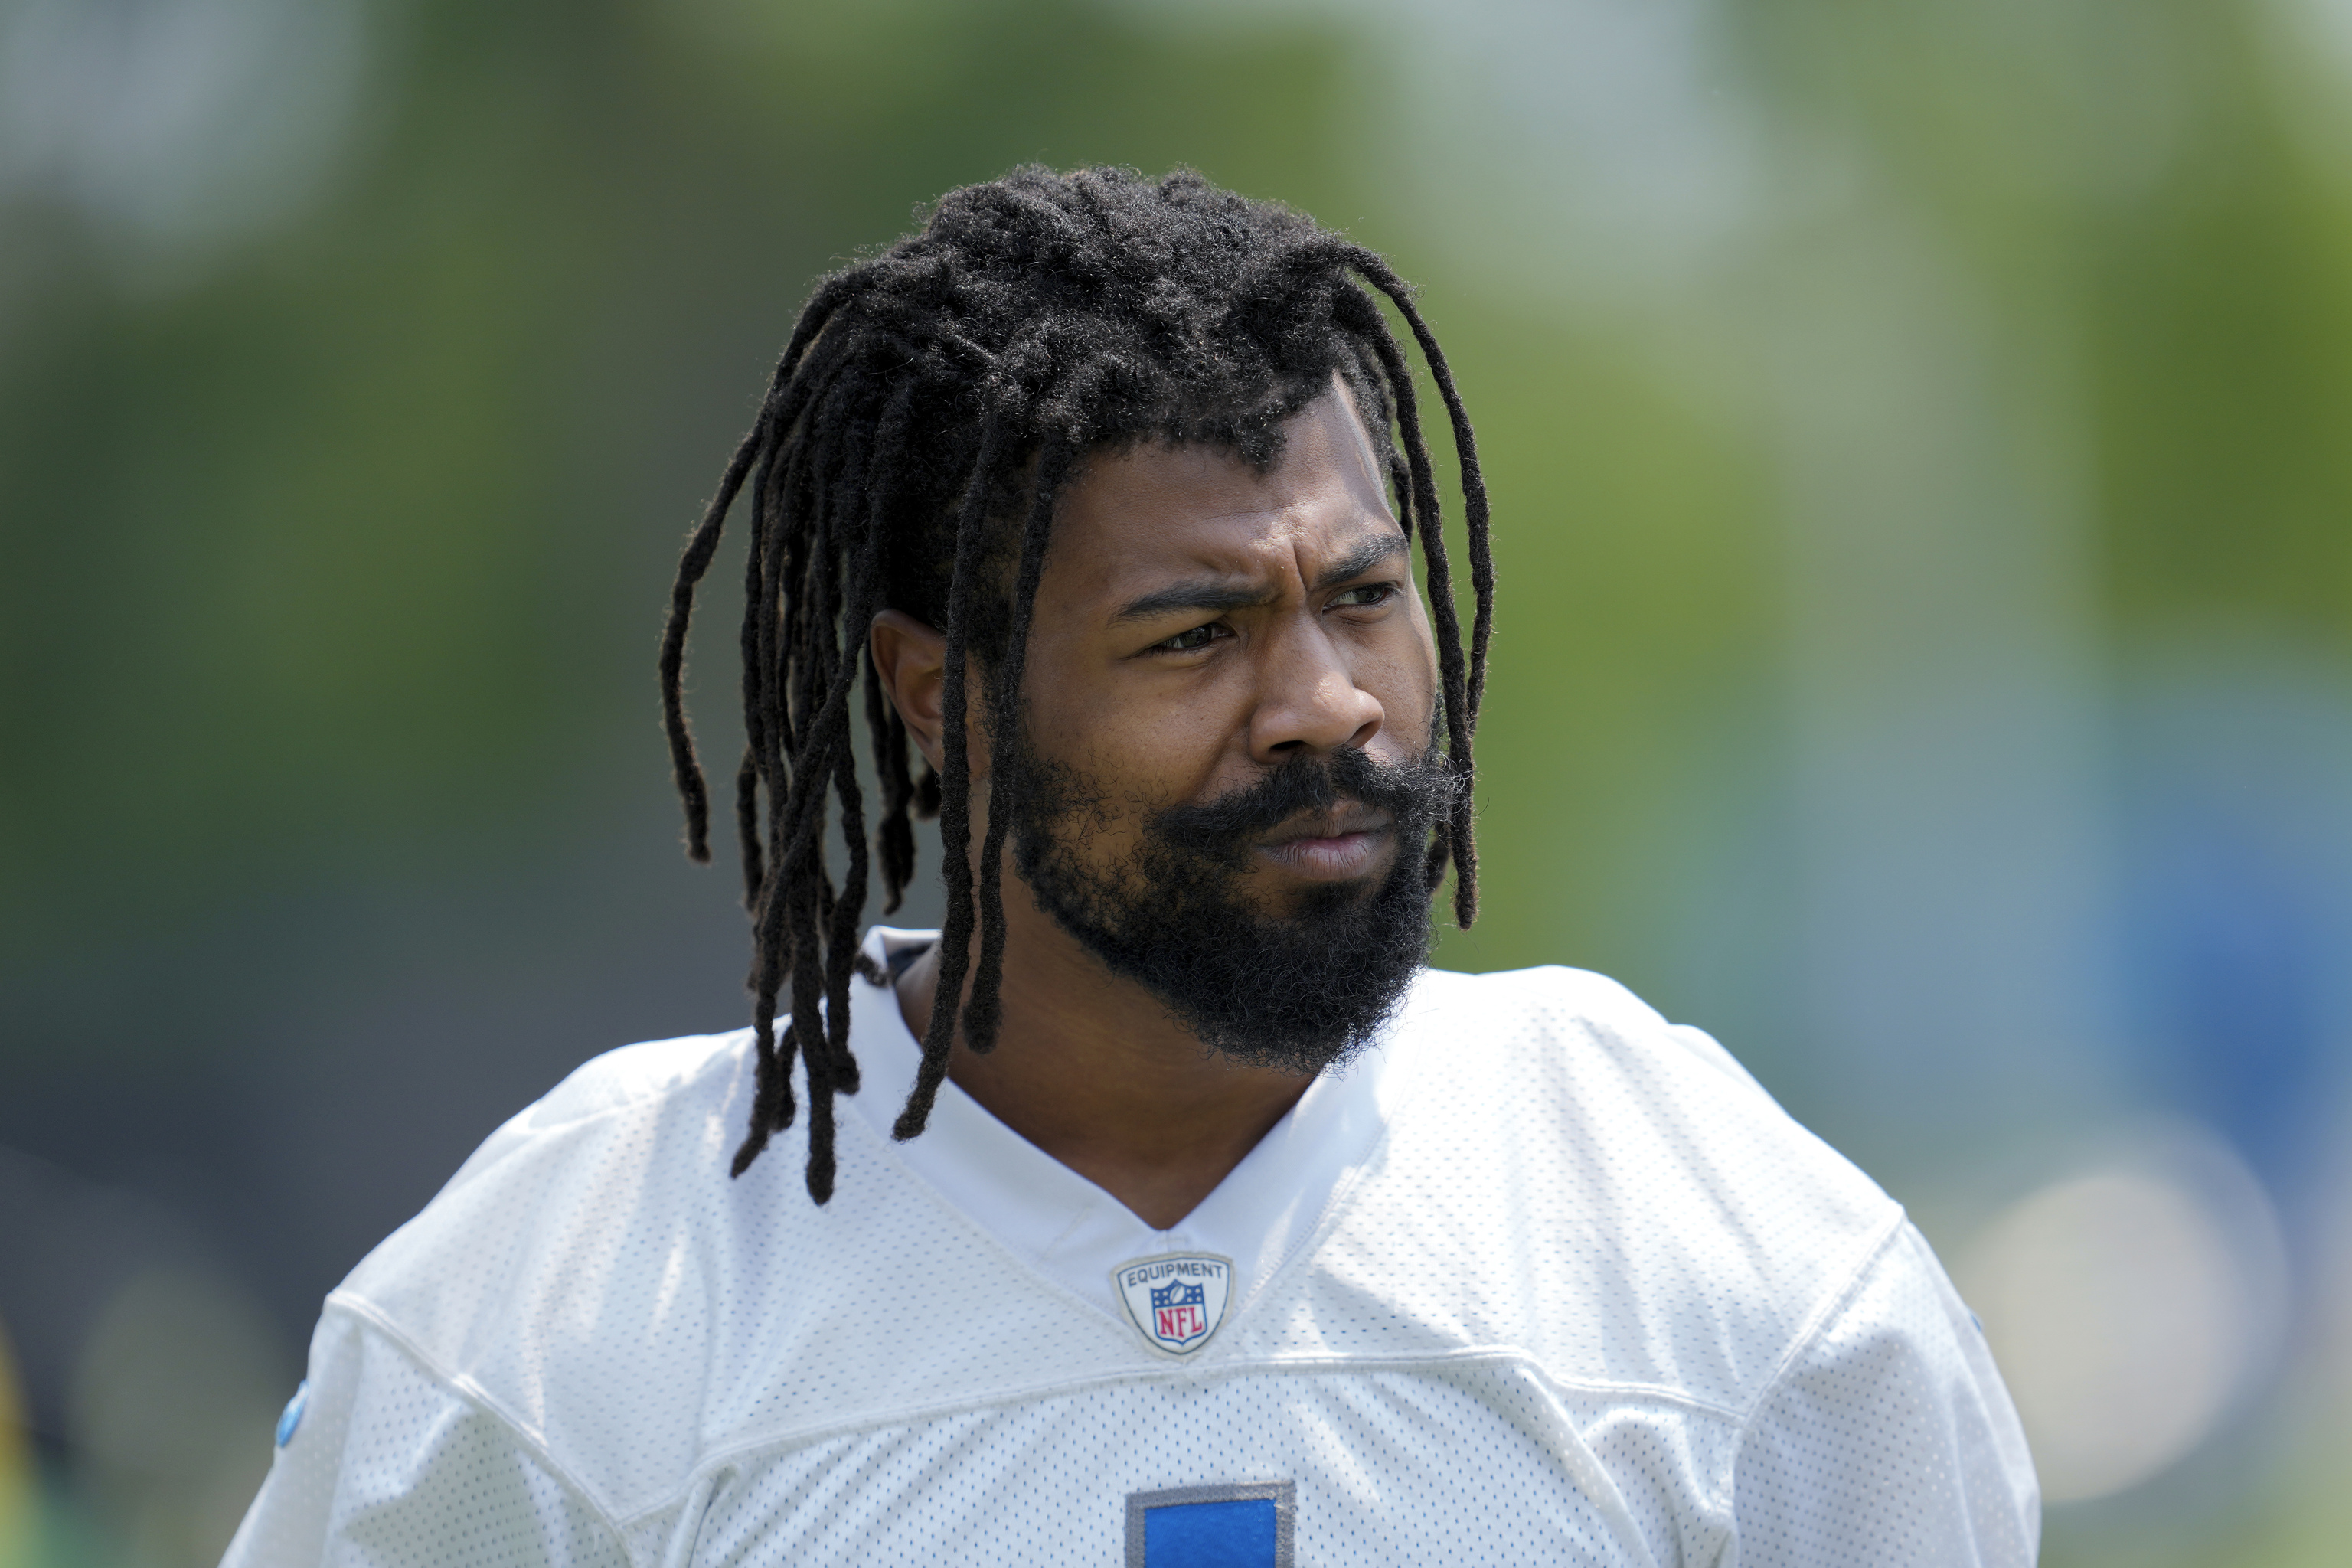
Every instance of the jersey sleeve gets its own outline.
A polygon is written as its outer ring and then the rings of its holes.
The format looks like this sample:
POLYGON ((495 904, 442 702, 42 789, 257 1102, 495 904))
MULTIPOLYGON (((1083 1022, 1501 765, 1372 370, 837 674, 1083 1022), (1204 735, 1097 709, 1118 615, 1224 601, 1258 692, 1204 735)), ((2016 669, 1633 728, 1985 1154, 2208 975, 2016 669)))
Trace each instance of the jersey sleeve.
POLYGON ((618 1568, 628 1561, 617 1532, 506 1419, 443 1383, 374 1327, 331 1308, 313 1338, 308 1378, 281 1430, 272 1468, 227 1550, 222 1568, 433 1568, 454 1563, 528 1563, 557 1568, 618 1568))
POLYGON ((1982 1335, 1923 1237, 1906 1222, 1768 1391, 1743 1432, 1733 1477, 1734 1549, 1727 1568, 1840 1568, 1861 1563, 1892 1568, 2032 1568, 2038 1548, 2041 1501, 2023 1434, 1982 1335))

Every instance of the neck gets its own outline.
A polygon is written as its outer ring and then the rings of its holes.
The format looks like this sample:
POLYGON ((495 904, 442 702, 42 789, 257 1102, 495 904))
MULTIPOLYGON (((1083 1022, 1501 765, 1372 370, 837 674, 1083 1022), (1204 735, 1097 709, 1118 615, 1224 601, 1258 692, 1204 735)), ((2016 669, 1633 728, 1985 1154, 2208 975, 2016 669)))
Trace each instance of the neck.
MULTIPOLYGON (((959 1033, 950 1079, 992 1115, 1056 1160, 1101 1186, 1156 1230, 1173 1227, 1214 1189, 1307 1089, 1313 1076, 1239 1065, 1209 1051, 1144 988, 1112 973, 1034 904, 1016 877, 1004 878, 1006 928, 998 1044, 985 1057, 970 1051, 959 1033)), ((923 1037, 938 999, 937 947, 910 965, 896 987, 902 1014, 918 1040, 923 1037)))

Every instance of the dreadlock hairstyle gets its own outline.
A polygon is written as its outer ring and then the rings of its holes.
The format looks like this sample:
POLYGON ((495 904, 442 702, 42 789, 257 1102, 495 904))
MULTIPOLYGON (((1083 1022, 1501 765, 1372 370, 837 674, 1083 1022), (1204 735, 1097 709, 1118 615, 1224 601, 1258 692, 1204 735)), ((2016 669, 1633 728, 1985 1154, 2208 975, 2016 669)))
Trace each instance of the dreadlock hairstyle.
MULTIPOLYGON (((747 741, 734 802, 755 949, 751 973, 758 1064, 750 1127, 731 1167, 739 1176, 795 1117, 792 1058, 803 1057, 810 1107, 806 1187, 822 1205, 835 1185, 835 1097, 859 1086, 848 1042, 850 975, 873 969, 856 945, 871 868, 850 705, 858 677, 880 799, 876 847, 889 913, 914 873, 913 816, 940 818, 946 899, 937 994, 917 1083, 893 1131, 903 1141, 923 1131, 958 1036, 982 1053, 996 1042, 1003 930, 1000 865, 1010 812, 992 812, 976 860, 971 844, 967 662, 980 670, 981 719, 992 736, 1014 732, 1033 606, 1061 489, 1088 454, 1150 441, 1217 444, 1265 470, 1279 457, 1282 422, 1344 380, 1382 457, 1406 536, 1420 536, 1439 658, 1446 752, 1458 788, 1424 862, 1433 893, 1453 864, 1456 923, 1467 928, 1476 914, 1471 743, 1484 684, 1493 586, 1487 504, 1470 426, 1444 356, 1402 280, 1376 255, 1284 206, 1241 198, 1183 171, 1154 183, 1108 167, 1062 174, 1034 166, 943 196, 918 233, 819 282, 798 321, 752 424, 684 550, 660 650, 664 716, 692 860, 709 861, 709 793, 685 715, 682 665, 693 601, 735 501, 751 494, 741 687, 747 741), (881 609, 899 609, 945 633, 943 770, 912 774, 906 727, 883 690, 865 639, 881 609), (1409 328, 1445 406, 1458 458, 1475 610, 1465 657, 1433 473, 1406 355, 1365 286, 1388 300, 1409 328), (825 862, 829 808, 838 803, 846 879, 836 888, 825 862)), ((1011 747, 998 747, 992 789, 1011 793, 1011 747)))

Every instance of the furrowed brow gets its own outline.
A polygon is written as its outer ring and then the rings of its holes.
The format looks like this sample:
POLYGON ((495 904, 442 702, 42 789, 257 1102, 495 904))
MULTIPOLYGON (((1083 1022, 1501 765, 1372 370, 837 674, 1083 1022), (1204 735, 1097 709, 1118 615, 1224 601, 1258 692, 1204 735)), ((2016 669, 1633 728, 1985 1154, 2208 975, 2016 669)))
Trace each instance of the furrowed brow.
MULTIPOLYGON (((1219 614, 1271 603, 1278 595, 1273 588, 1245 584, 1225 577, 1177 584, 1138 597, 1117 608, 1109 617, 1113 624, 1145 621, 1179 612, 1219 614)), ((1319 574, 1309 591, 1318 591, 1362 574, 1409 549, 1402 531, 1374 536, 1357 546, 1319 574)))
POLYGON ((1276 595, 1262 586, 1245 586, 1227 579, 1210 579, 1175 584, 1140 596, 1118 607, 1110 617, 1114 624, 1150 620, 1180 611, 1222 613, 1269 603, 1276 595))
POLYGON ((1407 541, 1401 531, 1378 535, 1367 540, 1320 573, 1312 585, 1312 591, 1319 591, 1365 573, 1392 558, 1408 552, 1407 541))

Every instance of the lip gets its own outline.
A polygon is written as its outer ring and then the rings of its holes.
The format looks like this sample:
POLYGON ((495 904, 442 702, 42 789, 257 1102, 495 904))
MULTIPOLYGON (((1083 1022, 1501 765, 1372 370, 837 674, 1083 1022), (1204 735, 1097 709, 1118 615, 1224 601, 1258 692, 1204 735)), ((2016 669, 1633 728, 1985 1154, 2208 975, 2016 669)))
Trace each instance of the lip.
POLYGON ((1393 818, 1388 814, 1361 806, 1297 820, 1279 829, 1257 845, 1256 851, 1302 880, 1348 880, 1363 875, 1372 868, 1385 844, 1393 835, 1393 818))

